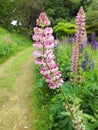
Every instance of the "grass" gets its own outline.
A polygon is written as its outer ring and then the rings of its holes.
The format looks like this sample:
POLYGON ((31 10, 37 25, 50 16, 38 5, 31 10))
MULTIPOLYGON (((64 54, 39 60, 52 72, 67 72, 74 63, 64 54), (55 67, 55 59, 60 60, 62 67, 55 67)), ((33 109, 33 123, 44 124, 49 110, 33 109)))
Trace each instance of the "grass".
POLYGON ((36 120, 35 121, 36 130, 49 130, 51 129, 51 125, 52 125, 50 120, 51 116, 50 114, 49 116, 50 110, 49 111, 50 104, 48 104, 51 100, 51 96, 53 96, 49 93, 51 93, 51 91, 47 85, 45 81, 43 76, 41 75, 39 71, 39 67, 35 65, 33 66, 35 66, 34 69, 35 67, 34 73, 37 75, 34 75, 33 80, 33 85, 34 91, 32 93, 32 110, 33 108, 35 109, 35 113, 32 115, 34 116, 36 120))
POLYGON ((11 33, 4 29, 0 27, 0 63, 2 63, 6 61, 7 59, 13 55, 17 54, 17 52, 18 52, 26 48, 27 48, 27 47, 32 45, 31 40, 21 35, 15 33, 11 33))

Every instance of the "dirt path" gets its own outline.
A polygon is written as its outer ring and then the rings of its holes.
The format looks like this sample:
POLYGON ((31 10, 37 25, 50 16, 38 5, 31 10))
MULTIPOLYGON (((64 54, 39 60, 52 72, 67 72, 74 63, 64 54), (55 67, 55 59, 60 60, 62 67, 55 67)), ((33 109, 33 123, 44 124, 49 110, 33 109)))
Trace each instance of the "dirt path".
MULTIPOLYGON (((32 95, 31 95, 33 90, 32 86, 33 80, 32 82, 33 76, 33 63, 32 52, 30 48, 31 53, 28 54, 27 58, 24 59, 19 66, 15 71, 12 72, 14 73, 13 76, 12 74, 13 78, 15 73, 16 74, 16 79, 12 81, 14 82, 12 86, 13 86, 13 88, 10 92, 5 86, 1 89, 2 91, 0 94, 0 98, 2 98, 2 101, 0 105, 0 130, 35 130, 34 125, 33 127, 32 111, 30 107, 32 100, 32 95)), ((8 74, 6 73, 5 72, 5 71, 9 71, 9 67, 11 68, 17 59, 17 58, 21 58, 22 55, 24 55, 26 50, 16 55, 18 56, 13 57, 1 66, 0 67, 0 78, 4 77, 6 78, 8 74)), ((9 79, 9 83, 10 81, 12 79, 9 79)))

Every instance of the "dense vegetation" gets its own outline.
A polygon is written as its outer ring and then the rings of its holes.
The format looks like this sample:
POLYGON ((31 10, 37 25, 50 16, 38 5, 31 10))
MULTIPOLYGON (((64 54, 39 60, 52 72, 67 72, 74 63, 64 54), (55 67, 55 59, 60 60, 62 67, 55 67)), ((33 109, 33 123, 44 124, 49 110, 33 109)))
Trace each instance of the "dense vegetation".
MULTIPOLYGON (((70 73, 71 63, 71 59, 72 45, 71 47, 70 43, 63 43, 63 45, 60 45, 59 49, 58 50, 58 61, 60 69, 61 70, 62 70, 63 75, 61 75, 65 78, 65 82, 62 86, 65 93, 69 100, 69 102, 73 102, 71 101, 73 98, 76 103, 77 102, 77 105, 81 104, 80 106, 84 113, 83 115, 86 121, 86 130, 97 130, 98 128, 98 111, 97 113, 98 107, 98 70, 97 63, 98 65, 98 60, 96 60, 98 56, 98 50, 92 50, 90 45, 88 46, 84 49, 84 54, 82 55, 85 55, 87 50, 89 56, 89 60, 91 60, 91 58, 94 62, 94 68, 92 68, 90 63, 87 64, 87 66, 86 71, 82 72, 85 77, 85 83, 83 83, 81 88, 80 89, 73 85, 70 80, 70 73), (76 101, 75 101, 76 99, 78 100, 78 98, 80 103, 76 101), (93 52, 93 56, 92 54, 93 52)), ((59 90, 53 91, 50 90, 47 84, 46 82, 45 84, 45 79, 42 75, 41 77, 40 71, 38 66, 36 66, 36 87, 35 89, 37 101, 37 106, 38 112, 37 110, 38 119, 37 126, 39 130, 65 130, 67 127, 67 130, 73 130, 72 125, 71 119, 68 112, 66 112, 63 103, 64 99, 61 92, 59 90), (39 120, 40 118, 40 122, 39 120)), ((84 61, 84 58, 81 60, 84 61)))
POLYGON ((0 63, 2 63, 3 62, 11 56, 22 50, 27 47, 31 45, 32 44, 30 40, 20 35, 15 33, 11 33, 6 30, 2 28, 0 28, 0 63))
POLYGON ((32 36, 33 28, 35 25, 33 40, 37 42, 34 43, 35 48, 40 49, 34 53, 37 58, 36 63, 43 66, 42 70, 36 64, 36 72, 35 79, 36 77, 35 86, 35 94, 36 98, 35 102, 37 115, 37 121, 36 126, 38 130, 93 130, 98 130, 98 65, 98 59, 97 61, 98 53, 98 5, 98 0, 43 0, 27 0, 0 0, 0 59, 0 63, 4 62, 11 56, 15 54, 25 48, 31 45, 31 40, 30 36, 32 36), (46 13, 51 21, 51 25, 54 31, 53 35, 55 38, 54 43, 54 47, 52 42, 53 37, 51 36, 52 32, 52 29, 47 27, 50 23, 44 13, 41 13, 45 16, 41 21, 40 17, 38 21, 36 27, 36 20, 41 12, 46 12, 46 13), (85 19, 85 15, 79 16, 78 23, 75 17, 81 5, 82 5, 86 13, 86 21, 85 19), (23 36, 19 35, 18 32, 27 37, 29 36, 29 40, 23 36), (72 72, 72 64, 76 64, 74 66, 74 72, 72 72), (77 43, 76 37, 79 33, 79 38, 77 43), (61 83, 63 79, 64 82, 61 88, 61 83), (11 24, 15 22, 17 23, 15 25, 11 24), (9 32, 3 28, 10 30, 9 32), (57 81, 56 85, 53 81, 57 81), (46 20, 44 24, 43 23, 44 20, 46 20), (85 28, 85 22, 87 23, 85 28), (46 56, 44 54, 46 50, 46 56), (56 68, 57 72, 54 72, 56 68), (60 77, 62 80, 58 80, 60 77), (51 84, 50 80, 53 80, 51 84), (43 50, 41 53, 41 48, 43 50), (55 59, 53 58, 55 54, 55 59), (49 64, 47 68, 47 63, 49 64), (59 66, 60 71, 58 71, 59 66), (46 70, 48 75, 46 75, 46 70), (62 76, 60 76, 62 71, 62 76), (53 48, 53 51, 50 49, 53 48), (44 76, 40 75, 43 74, 44 76))
POLYGON ((68 23, 64 23, 60 22, 53 28, 56 35, 56 36, 60 38, 65 37, 69 34, 71 35, 75 35, 75 24, 68 23))
MULTIPOLYGON (((97 63, 98 65, 98 60, 96 60, 98 56, 98 44, 95 33, 92 33, 91 42, 88 42, 86 33, 85 24, 85 12, 82 6, 76 16, 76 32, 75 39, 73 36, 74 41, 69 42, 68 38, 70 38, 70 36, 66 39, 62 39, 62 41, 57 38, 54 40, 52 34, 53 32, 51 27, 46 27, 50 25, 50 21, 44 12, 40 14, 39 18, 37 20, 37 24, 38 26, 34 28, 34 32, 33 39, 35 41, 33 45, 36 49, 34 52, 35 59, 35 63, 40 66, 36 66, 36 84, 35 92, 37 100, 36 102, 38 111, 37 110, 38 120, 37 125, 37 129, 42 130, 42 129, 47 130, 65 130, 67 127, 67 130, 98 130, 98 102, 97 104, 98 96, 98 70, 97 63), (60 70, 61 71, 57 70, 59 65, 60 70), (55 55, 56 58, 54 58, 54 53, 55 55)), ((75 27, 70 24, 61 23, 53 30, 59 29, 60 24, 61 31, 66 34, 68 32, 68 26, 70 30, 71 30, 70 26, 75 27)), ((62 36, 64 36, 62 32, 62 36)))
POLYGON ((36 18, 38 17, 40 12, 45 11, 49 17, 49 18, 51 21, 51 25, 54 26, 58 24, 58 22, 75 22, 75 17, 81 5, 82 6, 86 9, 85 10, 87 15, 87 19, 86 20, 87 24, 91 24, 97 22, 98 22, 98 7, 97 9, 98 1, 96 0, 75 0, 55 0, 56 1, 50 0, 41 0, 43 1, 37 0, 27 0, 29 1, 23 0, 5 0, 0 0, 0 26, 2 26, 8 29, 12 30, 16 30, 20 33, 24 34, 25 35, 30 35, 32 30, 35 25, 36 18), (15 21, 14 20, 17 22, 17 25, 12 26, 11 22, 15 21))

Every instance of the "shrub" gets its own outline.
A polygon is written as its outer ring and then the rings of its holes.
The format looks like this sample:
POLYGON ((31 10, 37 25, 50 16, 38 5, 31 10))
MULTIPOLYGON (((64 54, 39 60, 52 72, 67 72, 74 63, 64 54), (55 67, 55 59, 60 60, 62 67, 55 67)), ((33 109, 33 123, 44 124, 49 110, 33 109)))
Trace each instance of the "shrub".
POLYGON ((61 38, 63 35, 65 37, 69 34, 75 34, 75 24, 69 23, 64 23, 60 22, 53 28, 54 30, 54 31, 59 38, 61 38))

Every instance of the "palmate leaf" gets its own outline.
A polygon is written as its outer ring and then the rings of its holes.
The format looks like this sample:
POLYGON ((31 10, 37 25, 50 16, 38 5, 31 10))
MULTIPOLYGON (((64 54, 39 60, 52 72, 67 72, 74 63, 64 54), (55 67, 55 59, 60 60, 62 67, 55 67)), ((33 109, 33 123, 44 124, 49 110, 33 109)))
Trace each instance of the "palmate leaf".
POLYGON ((63 130, 67 130, 65 129, 69 130, 73 130, 72 123, 69 117, 67 117, 62 121, 62 125, 61 130, 62 130, 63 127, 63 130))
POLYGON ((98 85, 95 83, 94 82, 91 88, 93 91, 98 90, 98 85))
POLYGON ((98 120, 94 118, 96 117, 89 115, 85 113, 83 115, 86 122, 86 130, 97 130, 98 128, 98 120))
POLYGON ((67 116, 63 115, 65 116, 62 115, 59 115, 58 117, 60 120, 59 125, 59 129, 57 130, 67 130, 65 129, 69 130, 73 130, 71 118, 70 117, 66 115, 67 116))
POLYGON ((84 119, 89 120, 91 122, 96 122, 96 121, 95 117, 85 113, 83 113, 83 115, 84 119))
POLYGON ((85 86, 82 91, 84 91, 85 94, 89 94, 89 95, 93 96, 93 92, 96 90, 98 90, 98 85, 93 81, 94 82, 86 81, 85 86))
POLYGON ((64 92, 65 92, 66 97, 71 98, 77 98, 79 95, 79 91, 78 87, 72 86, 71 82, 67 81, 69 82, 66 82, 65 85, 64 83, 62 87, 64 92))

